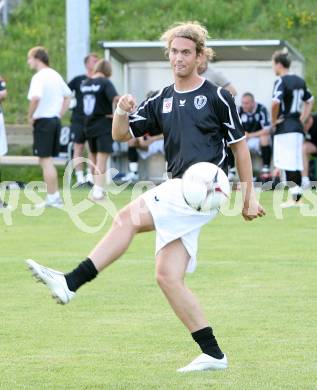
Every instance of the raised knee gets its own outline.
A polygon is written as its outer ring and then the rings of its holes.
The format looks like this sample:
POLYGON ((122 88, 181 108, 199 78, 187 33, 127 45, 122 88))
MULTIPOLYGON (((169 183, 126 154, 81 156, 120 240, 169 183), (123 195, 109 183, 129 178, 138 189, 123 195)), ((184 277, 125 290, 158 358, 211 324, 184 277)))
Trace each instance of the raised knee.
POLYGON ((123 227, 126 229, 130 229, 135 233, 137 232, 137 228, 133 224, 130 211, 128 207, 125 207, 125 208, 119 211, 115 217, 113 221, 113 226, 117 228, 123 227))
POLYGON ((113 221, 113 224, 116 225, 123 225, 121 224, 127 225, 129 223, 129 219, 127 213, 125 209, 121 209, 116 215, 113 221))

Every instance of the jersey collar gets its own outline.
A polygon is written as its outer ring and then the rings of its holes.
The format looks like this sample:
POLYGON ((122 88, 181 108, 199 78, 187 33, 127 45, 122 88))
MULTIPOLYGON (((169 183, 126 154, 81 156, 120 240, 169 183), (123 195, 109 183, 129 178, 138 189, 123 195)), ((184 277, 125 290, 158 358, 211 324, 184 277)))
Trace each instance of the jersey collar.
POLYGON ((195 91, 199 89, 204 84, 206 80, 204 77, 202 81, 196 88, 190 90, 182 91, 177 90, 175 86, 175 83, 174 86, 174 91, 180 94, 183 94, 195 91))

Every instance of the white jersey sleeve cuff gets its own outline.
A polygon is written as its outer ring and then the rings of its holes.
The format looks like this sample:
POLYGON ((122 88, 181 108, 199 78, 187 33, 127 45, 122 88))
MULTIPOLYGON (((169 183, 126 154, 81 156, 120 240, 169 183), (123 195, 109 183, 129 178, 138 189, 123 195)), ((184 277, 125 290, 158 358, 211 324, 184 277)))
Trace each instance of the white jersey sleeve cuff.
POLYGON ((230 145, 231 144, 232 144, 236 143, 244 139, 246 139, 246 138, 245 134, 244 136, 238 139, 235 139, 229 142, 226 143, 230 145))
POLYGON ((311 96, 308 100, 304 101, 307 103, 311 103, 310 102, 314 101, 314 96, 311 96))
POLYGON ((136 138, 136 137, 133 132, 130 126, 129 127, 129 131, 132 137, 135 138, 136 138))

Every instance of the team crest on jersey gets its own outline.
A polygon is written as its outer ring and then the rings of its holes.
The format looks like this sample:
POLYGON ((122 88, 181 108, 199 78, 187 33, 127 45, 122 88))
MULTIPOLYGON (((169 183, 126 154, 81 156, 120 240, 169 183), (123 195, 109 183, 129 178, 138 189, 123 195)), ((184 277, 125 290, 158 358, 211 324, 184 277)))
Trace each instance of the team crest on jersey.
POLYGON ((245 123, 248 121, 248 116, 244 113, 242 113, 241 116, 241 120, 244 124, 245 123))
POLYGON ((93 113, 95 106, 96 99, 94 95, 88 94, 84 96, 83 101, 84 111, 85 115, 89 116, 90 115, 93 113))
POLYGON ((194 104, 196 108, 197 109, 199 110, 205 106, 207 102, 207 97, 203 95, 197 95, 199 96, 195 96, 194 100, 194 104))
POLYGON ((162 113, 170 113, 172 110, 173 101, 173 97, 169 97, 171 98, 164 98, 163 103, 163 108, 162 113))

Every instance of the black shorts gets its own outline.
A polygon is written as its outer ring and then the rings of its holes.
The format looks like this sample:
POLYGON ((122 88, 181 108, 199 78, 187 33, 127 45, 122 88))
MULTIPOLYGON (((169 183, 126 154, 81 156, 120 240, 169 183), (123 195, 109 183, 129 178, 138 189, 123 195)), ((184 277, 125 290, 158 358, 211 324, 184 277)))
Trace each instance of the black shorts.
POLYGON ((89 150, 90 148, 91 153, 99 153, 97 152, 106 153, 112 153, 113 150, 112 147, 113 140, 110 132, 108 133, 107 131, 107 133, 97 136, 88 138, 89 150))
POLYGON ((33 127, 33 136, 34 140, 33 147, 33 155, 40 157, 54 157, 58 156, 60 148, 60 142, 59 142, 61 126, 61 120, 57 117, 52 118, 40 118, 35 120, 33 127))
POLYGON ((87 141, 87 137, 85 132, 84 119, 81 121, 82 120, 77 120, 72 122, 70 127, 72 139, 75 143, 79 144, 83 144, 87 141))

